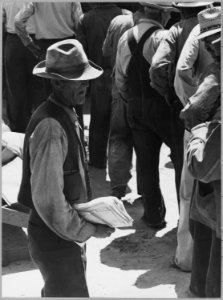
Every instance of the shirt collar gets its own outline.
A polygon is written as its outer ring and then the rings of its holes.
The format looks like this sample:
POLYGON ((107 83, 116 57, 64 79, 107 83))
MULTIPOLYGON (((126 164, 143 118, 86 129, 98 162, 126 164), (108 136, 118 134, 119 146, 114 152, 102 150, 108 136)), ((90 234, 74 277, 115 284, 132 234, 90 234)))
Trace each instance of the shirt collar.
POLYGON ((137 25, 143 23, 147 23, 158 26, 159 27, 161 28, 159 29, 164 29, 164 28, 161 23, 157 22, 157 21, 145 18, 141 18, 138 22, 137 25))

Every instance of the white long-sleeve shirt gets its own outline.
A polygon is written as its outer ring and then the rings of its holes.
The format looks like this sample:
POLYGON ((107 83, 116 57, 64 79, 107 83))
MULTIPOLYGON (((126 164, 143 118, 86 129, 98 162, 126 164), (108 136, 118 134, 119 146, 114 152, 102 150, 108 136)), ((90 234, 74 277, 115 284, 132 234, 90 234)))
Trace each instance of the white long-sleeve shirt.
POLYGON ((33 19, 35 27, 35 39, 60 39, 73 36, 76 32, 77 26, 80 16, 82 12, 81 6, 79 2, 27 2, 23 7, 18 13, 15 18, 15 28, 16 32, 19 36, 26 47, 31 41, 31 39, 26 29, 26 25, 30 17, 33 16, 33 19))

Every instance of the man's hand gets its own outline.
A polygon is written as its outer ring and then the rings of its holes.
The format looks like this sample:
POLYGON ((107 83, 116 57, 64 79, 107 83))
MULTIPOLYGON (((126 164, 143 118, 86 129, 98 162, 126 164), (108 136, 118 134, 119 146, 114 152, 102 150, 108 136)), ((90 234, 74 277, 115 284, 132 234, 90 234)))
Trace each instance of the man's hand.
POLYGON ((202 123, 198 125, 197 125, 191 129, 192 135, 193 138, 197 138, 203 140, 205 142, 207 138, 208 128, 208 122, 204 123, 202 123))
POLYGON ((101 225, 97 224, 96 226, 96 230, 93 236, 97 238, 105 238, 110 236, 115 230, 115 229, 110 227, 106 225, 101 225))
POLYGON ((38 60, 41 54, 41 48, 36 44, 32 41, 32 42, 27 45, 27 47, 38 60))

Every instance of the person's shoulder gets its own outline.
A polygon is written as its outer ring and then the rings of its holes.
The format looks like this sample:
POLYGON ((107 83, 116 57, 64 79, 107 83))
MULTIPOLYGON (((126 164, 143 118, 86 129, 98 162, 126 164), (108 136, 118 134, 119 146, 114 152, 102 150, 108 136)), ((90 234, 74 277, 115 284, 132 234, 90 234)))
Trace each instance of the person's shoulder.
POLYGON ((33 135, 36 135, 48 138, 60 138, 65 135, 65 132, 61 124, 56 119, 51 117, 46 117, 48 118, 45 118, 39 122, 34 131, 33 135))
POLYGON ((132 25, 133 21, 133 14, 129 14, 125 15, 119 15, 113 18, 110 24, 115 26, 119 26, 120 24, 120 26, 124 24, 128 24, 131 23, 132 25))
POLYGON ((119 40, 119 45, 121 45, 118 47, 121 47, 122 44, 123 45, 127 42, 128 38, 128 37, 130 30, 134 29, 132 28, 130 28, 126 30, 122 35, 119 40))
POLYGON ((159 39, 157 40, 162 40, 162 39, 167 37, 169 31, 165 29, 157 29, 153 34, 154 38, 159 39))

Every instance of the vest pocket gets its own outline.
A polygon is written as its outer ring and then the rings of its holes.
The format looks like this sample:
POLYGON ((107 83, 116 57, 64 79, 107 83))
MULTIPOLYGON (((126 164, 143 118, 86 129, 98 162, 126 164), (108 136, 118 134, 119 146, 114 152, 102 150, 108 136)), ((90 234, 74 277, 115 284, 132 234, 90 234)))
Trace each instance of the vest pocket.
POLYGON ((71 170, 68 170, 64 171, 64 189, 63 191, 65 195, 67 201, 68 201, 70 205, 72 205, 78 201, 80 197, 83 186, 81 175, 80 176, 79 170, 75 169, 71 170))

